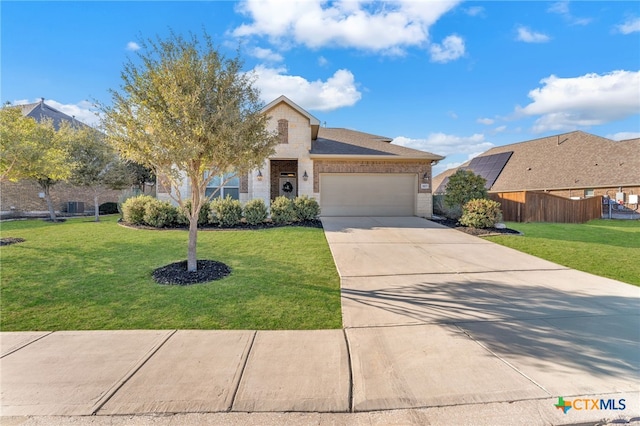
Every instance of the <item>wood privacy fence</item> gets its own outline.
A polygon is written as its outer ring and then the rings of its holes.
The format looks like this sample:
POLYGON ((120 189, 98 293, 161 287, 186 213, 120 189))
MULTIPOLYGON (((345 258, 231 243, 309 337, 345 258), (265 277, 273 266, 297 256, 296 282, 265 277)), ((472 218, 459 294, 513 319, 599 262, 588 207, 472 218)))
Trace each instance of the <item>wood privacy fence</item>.
POLYGON ((601 218, 602 210, 602 196, 573 200, 542 192, 534 192, 524 191, 519 192, 491 193, 490 198, 495 201, 500 202, 504 221, 523 222, 543 222, 566 223, 583 223, 593 219, 601 218))

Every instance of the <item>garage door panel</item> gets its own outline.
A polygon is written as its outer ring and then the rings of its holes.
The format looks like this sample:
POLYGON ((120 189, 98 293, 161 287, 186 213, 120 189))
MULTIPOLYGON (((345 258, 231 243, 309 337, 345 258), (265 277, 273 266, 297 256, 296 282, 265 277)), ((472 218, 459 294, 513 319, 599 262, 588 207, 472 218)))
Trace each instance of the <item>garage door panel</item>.
POLYGON ((323 216, 413 216, 415 211, 416 185, 416 177, 412 174, 320 174, 320 197, 323 216))

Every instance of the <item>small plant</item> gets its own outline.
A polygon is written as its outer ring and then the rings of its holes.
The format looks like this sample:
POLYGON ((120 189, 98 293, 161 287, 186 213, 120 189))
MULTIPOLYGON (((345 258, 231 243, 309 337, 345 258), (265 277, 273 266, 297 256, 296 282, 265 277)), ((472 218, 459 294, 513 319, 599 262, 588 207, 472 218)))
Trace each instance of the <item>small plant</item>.
POLYGON ((239 224, 242 218, 242 206, 240 202, 231 198, 229 195, 225 199, 217 198, 213 200, 210 207, 211 209, 209 215, 210 223, 217 224, 220 226, 231 227, 239 224))
POLYGON ((144 222, 151 226, 159 228, 170 227, 176 223, 177 215, 177 210, 171 203, 164 201, 160 201, 156 199, 151 199, 145 206, 144 222))
MULTIPOLYGON (((189 219, 187 213, 191 213, 191 201, 186 201, 183 209, 178 208, 177 215, 177 223, 181 225, 189 225, 189 219)), ((209 223, 209 216, 211 208, 210 203, 204 203, 201 207, 198 217, 198 225, 203 226, 209 223)))
POLYGON ((317 218, 320 213, 320 206, 315 198, 311 198, 306 195, 302 195, 295 198, 293 204, 295 213, 298 220, 304 221, 313 220, 317 218))
POLYGON ((267 207, 262 199, 256 198, 248 201, 244 207, 244 215, 247 223, 251 225, 256 225, 264 222, 268 215, 267 207))
POLYGON ((486 228, 493 227, 498 222, 502 221, 502 216, 499 203, 492 200, 484 199, 475 199, 468 202, 464 205, 462 215, 459 221, 462 225, 474 228, 486 228))
POLYGON ((292 222, 296 219, 296 213, 294 207, 293 201, 285 196, 278 196, 271 204, 271 218, 274 223, 281 224, 285 223, 292 222))
POLYGON ((106 202, 104 203, 99 205, 99 214, 103 215, 108 214, 115 214, 119 213, 118 206, 119 205, 115 202, 106 202))
POLYGON ((146 204, 155 200, 152 196, 141 195, 140 196, 129 198, 124 201, 122 205, 122 213, 124 221, 130 224, 137 225, 141 225, 145 223, 144 219, 145 211, 146 204))

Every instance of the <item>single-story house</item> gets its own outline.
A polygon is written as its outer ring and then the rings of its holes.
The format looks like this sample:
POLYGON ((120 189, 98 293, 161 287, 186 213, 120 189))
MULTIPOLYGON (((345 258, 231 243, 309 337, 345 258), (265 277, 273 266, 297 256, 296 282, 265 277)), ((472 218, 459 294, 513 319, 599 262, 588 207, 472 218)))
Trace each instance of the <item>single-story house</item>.
MULTIPOLYGON (((263 113, 269 116, 269 129, 276 132, 280 139, 273 156, 264 162, 261 168, 231 179, 222 189, 216 186, 221 180, 213 179, 209 193, 219 189, 217 196, 230 196, 243 202, 261 197, 267 205, 278 196, 294 197, 300 195, 314 197, 320 204, 323 216, 413 216, 432 217, 431 167, 445 157, 392 144, 392 139, 347 129, 322 127, 318 119, 286 97, 281 96, 262 108, 263 113)), ((158 183, 157 188, 157 198, 169 200, 168 190, 158 183)), ((187 182, 180 192, 189 193, 187 182)))
MULTIPOLYGON (((498 193, 528 191, 541 191, 567 198, 584 198, 601 195, 625 204, 636 199, 640 191, 640 138, 616 141, 581 131, 574 131, 569 133, 561 134, 492 148, 460 166, 486 178, 488 193, 498 193)), ((459 169, 454 167, 434 177, 434 193, 444 193, 448 178, 459 169)))

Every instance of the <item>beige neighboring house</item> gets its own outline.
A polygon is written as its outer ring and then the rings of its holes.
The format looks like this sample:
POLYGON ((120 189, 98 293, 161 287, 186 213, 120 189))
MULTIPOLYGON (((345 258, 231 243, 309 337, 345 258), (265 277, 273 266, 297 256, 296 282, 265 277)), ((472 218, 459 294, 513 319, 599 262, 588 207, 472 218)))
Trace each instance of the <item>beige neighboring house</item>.
MULTIPOLYGON (((392 144, 393 139, 346 129, 321 127, 318 119, 286 97, 281 96, 264 107, 262 112, 270 117, 269 129, 278 133, 280 140, 275 154, 264 163, 261 168, 245 175, 233 177, 222 187, 218 187, 225 177, 213 180, 208 195, 218 189, 218 195, 224 197, 228 195, 243 202, 257 198, 263 199, 268 206, 274 198, 283 195, 292 198, 299 195, 306 195, 315 198, 320 203, 322 216, 413 216, 432 217, 431 167, 445 157, 392 144)), ((157 198, 170 200, 167 189, 158 184, 157 198)), ((181 194, 189 194, 188 181, 181 190, 181 194)))
MULTIPOLYGON (((490 193, 529 191, 542 191, 567 198, 584 198, 601 195, 626 204, 637 199, 640 189, 640 139, 616 141, 581 131, 567 133, 493 148, 461 166, 489 178, 487 184, 490 193)), ((434 178, 435 193, 443 193, 449 178, 458 168, 447 170, 434 178)))

